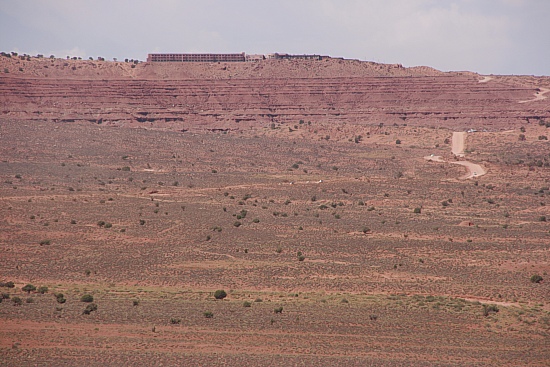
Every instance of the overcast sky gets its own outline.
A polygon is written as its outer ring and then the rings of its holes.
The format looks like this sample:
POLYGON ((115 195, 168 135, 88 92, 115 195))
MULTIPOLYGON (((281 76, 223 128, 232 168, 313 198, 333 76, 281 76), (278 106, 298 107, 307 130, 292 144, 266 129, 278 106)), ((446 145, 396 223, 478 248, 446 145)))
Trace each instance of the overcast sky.
POLYGON ((311 53, 387 63, 400 63, 406 66, 428 65, 441 70, 468 70, 486 74, 513 74, 550 75, 550 0, 0 0, 0 50, 61 57, 71 56, 145 59, 149 52, 207 52, 220 53, 233 52, 262 53, 283 52, 299 54, 311 53))

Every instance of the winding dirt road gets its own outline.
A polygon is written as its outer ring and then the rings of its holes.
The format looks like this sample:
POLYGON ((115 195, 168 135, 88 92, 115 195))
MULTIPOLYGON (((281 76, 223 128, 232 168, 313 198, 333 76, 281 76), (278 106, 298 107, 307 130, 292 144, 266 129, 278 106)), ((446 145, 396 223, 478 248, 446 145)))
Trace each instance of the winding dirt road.
POLYGON ((533 102, 546 99, 548 97, 543 94, 550 92, 550 89, 544 88, 540 88, 540 90, 534 94, 535 98, 530 100, 519 101, 519 103, 524 103, 533 102))
MULTIPOLYGON (((461 165, 467 168, 468 172, 466 175, 460 177, 460 179, 468 179, 481 176, 486 174, 486 170, 480 165, 467 161, 453 161, 449 164, 456 164, 461 165)), ((457 157, 465 157, 464 151, 465 141, 467 134, 466 132, 453 132, 452 141, 452 146, 451 150, 453 154, 457 157)), ((440 156, 426 156, 425 159, 436 162, 445 163, 446 161, 440 156)))

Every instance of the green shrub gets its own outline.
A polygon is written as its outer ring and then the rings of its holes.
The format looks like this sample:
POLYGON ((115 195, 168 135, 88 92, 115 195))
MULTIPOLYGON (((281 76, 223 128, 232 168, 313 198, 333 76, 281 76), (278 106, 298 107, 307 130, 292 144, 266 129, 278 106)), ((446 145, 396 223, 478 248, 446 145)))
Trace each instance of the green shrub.
POLYGON ((413 212, 416 214, 417 214, 421 213, 421 209, 422 208, 416 207, 413 212))
POLYGON ((541 283, 543 280, 542 276, 541 276, 537 274, 533 275, 530 279, 530 281, 533 283, 541 283))
POLYGON ((244 305, 242 306, 246 308, 251 307, 252 304, 250 303, 252 302, 246 301, 242 304, 244 305))
POLYGON ((93 302, 94 299, 92 295, 88 294, 86 294, 82 296, 80 300, 82 301, 80 302, 84 302, 88 303, 93 302))
POLYGON ((275 314, 280 313, 278 314, 282 313, 283 309, 283 307, 281 306, 276 308, 275 307, 274 312, 275 314))
POLYGON ((21 298, 16 296, 12 298, 12 301, 15 306, 19 306, 23 303, 21 298))
POLYGON ((171 324, 177 325, 181 323, 181 319, 177 318, 171 318, 170 321, 171 324))
POLYGON ((34 303, 34 298, 30 297, 29 297, 24 301, 29 304, 31 303, 34 303))
POLYGON ((141 303, 140 302, 139 300, 133 300, 133 306, 137 306, 141 303))
POLYGON ((10 281, 6 282, 2 282, 0 283, 0 287, 13 288, 15 287, 15 285, 13 281, 10 281))
POLYGON ((227 297, 227 293, 223 290, 216 290, 214 293, 214 297, 219 300, 223 299, 227 297))
POLYGON ((493 304, 489 305, 485 304, 483 306, 483 314, 485 317, 489 316, 490 313, 498 313, 499 311, 499 309, 497 305, 493 304))
POLYGON ((92 312, 97 310, 98 307, 97 306, 95 303, 92 303, 88 305, 87 306, 83 312, 83 314, 88 315, 92 312))
POLYGON ((213 318, 214 316, 213 312, 209 311, 205 311, 203 314, 205 318, 213 318))
POLYGON ((31 284, 28 284, 22 287, 22 291, 27 292, 29 295, 31 291, 35 291, 36 289, 36 287, 35 286, 31 284))
POLYGON ((234 226, 238 228, 239 227, 243 224, 239 221, 235 221, 233 224, 234 226))

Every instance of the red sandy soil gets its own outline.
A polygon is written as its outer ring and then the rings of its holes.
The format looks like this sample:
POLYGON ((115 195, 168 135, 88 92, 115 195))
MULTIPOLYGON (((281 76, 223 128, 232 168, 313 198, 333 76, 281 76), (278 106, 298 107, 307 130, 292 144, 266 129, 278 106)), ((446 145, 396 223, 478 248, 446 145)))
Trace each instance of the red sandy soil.
POLYGON ((230 365, 313 366, 547 366, 550 359, 550 226, 550 145, 550 100, 545 92, 550 86, 550 77, 482 76, 467 72, 443 73, 427 67, 413 68, 347 60, 209 64, 148 64, 50 59, 0 58, 0 95, 0 282, 14 281, 15 288, 0 287, 5 297, 0 304, 0 364, 10 366, 230 365), (83 294, 91 294, 98 309, 85 316, 83 294), (28 283, 49 288, 44 294, 21 290, 28 283), (229 296, 221 301, 213 298, 215 289, 224 289, 229 296), (529 281, 534 274, 544 278, 539 284, 529 281), (469 177, 458 164, 471 165, 469 177), (66 303, 56 302, 57 293, 63 293, 66 303))

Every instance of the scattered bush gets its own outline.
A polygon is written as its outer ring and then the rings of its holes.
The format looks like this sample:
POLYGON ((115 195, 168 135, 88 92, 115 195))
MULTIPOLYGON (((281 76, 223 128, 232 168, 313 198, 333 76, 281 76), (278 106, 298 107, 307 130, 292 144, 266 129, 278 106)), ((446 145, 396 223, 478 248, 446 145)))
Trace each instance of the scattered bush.
POLYGON ((416 207, 413 212, 416 214, 420 214, 421 213, 421 209, 422 208, 416 207))
POLYGON ((133 300, 133 306, 137 306, 141 303, 140 302, 139 300, 133 300))
POLYGON ((227 297, 227 293, 223 290, 216 290, 214 293, 214 297, 219 300, 223 299, 227 297))
POLYGON ((7 282, 0 282, 0 287, 13 288, 15 287, 15 285, 13 281, 9 281, 7 282))
POLYGON ((30 297, 29 297, 24 301, 29 304, 31 303, 34 303, 34 298, 30 297))
POLYGON ((484 304, 483 307, 483 314, 485 317, 489 316, 490 313, 498 313, 499 311, 499 310, 498 306, 494 304, 488 305, 484 304))
POLYGON ((181 319, 177 318, 171 318, 170 321, 171 324, 177 325, 181 323, 181 319))
POLYGON ((213 318, 214 316, 213 312, 209 311, 205 311, 203 314, 205 318, 213 318))
POLYGON ((93 302, 94 299, 92 295, 88 294, 86 294, 82 296, 80 300, 82 301, 80 302, 84 302, 88 303, 93 302))
POLYGON ((17 296, 12 298, 12 303, 13 301, 14 306, 19 306, 23 304, 21 303, 23 303, 21 298, 17 296))
POLYGON ((57 302, 61 304, 65 303, 66 301, 66 300, 63 294, 61 293, 59 293, 55 295, 56 299, 57 302))
POLYGON ((246 301, 242 304, 244 305, 242 306, 246 308, 251 307, 252 304, 250 303, 252 302, 246 301))
POLYGON ((31 284, 28 284, 22 287, 22 289, 23 291, 28 293, 29 295, 31 291, 35 291, 36 289, 36 287, 35 286, 31 284))
POLYGON ((88 305, 87 306, 83 312, 83 314, 88 315, 92 313, 90 312, 96 311, 98 307, 97 306, 95 303, 92 303, 88 305))
POLYGON ((239 227, 243 224, 239 221, 235 221, 233 224, 234 226, 238 228, 239 227))
POLYGON ((546 222, 547 220, 546 216, 540 216, 539 219, 540 222, 546 222))
POLYGON ((44 240, 40 241, 40 243, 41 247, 43 245, 50 245, 51 243, 51 241, 49 240, 44 240))
POLYGON ((283 307, 281 306, 276 308, 275 307, 274 312, 275 314, 280 313, 278 314, 282 313, 283 309, 283 307))
POLYGON ((530 281, 533 283, 541 283, 543 280, 542 276, 541 276, 537 274, 533 275, 530 279, 530 281))

